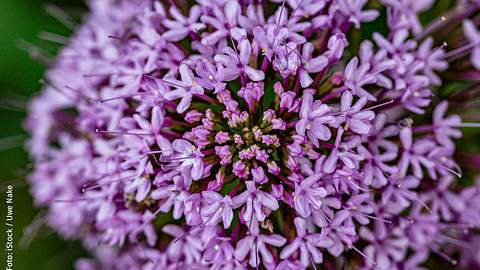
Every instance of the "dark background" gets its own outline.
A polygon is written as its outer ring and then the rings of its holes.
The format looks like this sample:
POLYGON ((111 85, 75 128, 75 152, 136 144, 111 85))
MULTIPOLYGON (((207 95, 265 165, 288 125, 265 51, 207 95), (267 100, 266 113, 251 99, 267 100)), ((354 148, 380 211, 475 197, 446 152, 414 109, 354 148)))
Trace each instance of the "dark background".
POLYGON ((37 35, 42 31, 47 31, 61 34, 67 36, 73 32, 50 16, 45 10, 46 4, 54 4, 61 7, 79 21, 82 10, 86 10, 81 1, 75 0, 56 1, 52 0, 0 0, 0 183, 1 194, 0 213, 1 234, 0 241, 0 267, 4 270, 5 256, 4 246, 5 242, 4 224, 5 214, 5 197, 4 188, 6 183, 10 182, 15 184, 14 210, 15 238, 14 269, 18 270, 45 269, 71 269, 75 258, 86 255, 78 243, 62 241, 55 233, 43 226, 29 246, 24 249, 19 248, 19 242, 22 237, 25 227, 30 224, 39 211, 34 208, 25 179, 26 170, 29 160, 22 142, 27 137, 22 127, 23 120, 26 115, 26 102, 40 90, 41 86, 38 82, 45 70, 45 66, 31 58, 21 47, 21 39, 36 44, 52 53, 59 48, 57 44, 40 40, 37 35))

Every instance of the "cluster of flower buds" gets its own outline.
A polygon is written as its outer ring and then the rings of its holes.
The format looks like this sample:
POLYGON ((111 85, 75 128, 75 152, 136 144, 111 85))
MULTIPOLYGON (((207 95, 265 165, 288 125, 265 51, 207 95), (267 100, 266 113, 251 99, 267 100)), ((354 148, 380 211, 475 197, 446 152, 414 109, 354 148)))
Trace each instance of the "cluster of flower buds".
POLYGON ((32 135, 29 146, 35 167, 29 178, 36 205, 47 208, 47 224, 66 237, 82 240, 95 258, 78 260, 77 270, 124 269, 278 269, 345 269, 420 270, 433 257, 474 270, 480 267, 479 245, 480 211, 480 181, 468 188, 457 183, 464 174, 455 160, 455 140, 463 136, 459 128, 479 126, 447 113, 448 101, 438 98, 444 80, 470 82, 480 75, 479 1, 460 0, 451 4, 455 7, 422 26, 418 17, 434 5, 432 0, 381 0, 370 6, 366 0, 199 0, 195 1, 91 0, 90 13, 67 47, 62 49, 44 80, 46 88, 31 104, 27 125, 32 135), (385 28, 382 33, 365 34, 364 25, 373 22, 385 28), (450 29, 451 35, 440 39, 443 29, 450 29))

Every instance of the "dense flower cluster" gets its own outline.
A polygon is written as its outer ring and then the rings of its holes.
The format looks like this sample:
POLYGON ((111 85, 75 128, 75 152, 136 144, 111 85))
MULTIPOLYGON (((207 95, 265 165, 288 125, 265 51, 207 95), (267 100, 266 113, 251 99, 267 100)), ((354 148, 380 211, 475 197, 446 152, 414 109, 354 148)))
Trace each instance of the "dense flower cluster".
POLYGON ((456 183, 463 174, 454 159, 455 140, 461 137, 460 127, 470 125, 454 115, 447 115, 448 103, 436 98, 435 88, 442 84, 441 75, 453 61, 464 61, 463 78, 480 67, 480 34, 472 17, 479 12, 479 2, 460 1, 452 12, 423 27, 418 17, 435 3, 430 0, 381 0, 380 10, 372 9, 365 0, 278 0, 266 1, 204 0, 190 1, 92 0, 90 4, 91 14, 67 47, 62 50, 46 77, 44 92, 32 102, 28 126, 32 134, 29 146, 36 166, 30 178, 36 204, 48 208, 48 224, 66 237, 81 238, 96 258, 79 260, 76 266, 79 270, 108 269, 304 269, 321 265, 327 269, 420 269, 430 255, 467 267, 480 267, 479 243, 480 211, 480 184, 462 189, 456 183), (352 49, 349 33, 378 18, 379 10, 386 11, 387 34, 374 33, 359 44, 357 52, 352 49), (454 47, 430 36, 447 24, 455 25, 460 38, 454 47), (413 121, 422 113, 431 123, 413 121))

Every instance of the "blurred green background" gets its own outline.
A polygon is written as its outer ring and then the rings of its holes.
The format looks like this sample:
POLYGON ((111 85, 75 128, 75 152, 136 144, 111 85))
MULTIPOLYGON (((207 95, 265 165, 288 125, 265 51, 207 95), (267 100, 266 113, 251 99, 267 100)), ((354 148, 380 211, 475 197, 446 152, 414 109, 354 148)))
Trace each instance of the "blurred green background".
POLYGON ((66 36, 70 35, 71 31, 49 15, 45 10, 46 4, 55 4, 74 16, 79 22, 81 11, 86 9, 82 2, 77 0, 0 0, 0 179, 2 192, 1 197, 0 209, 1 239, 0 263, 1 269, 5 269, 5 254, 4 250, 5 236, 5 194, 3 190, 6 183, 10 182, 15 184, 14 210, 15 238, 14 269, 18 270, 45 269, 71 269, 75 258, 83 256, 84 252, 78 243, 62 241, 56 234, 43 226, 29 246, 25 249, 19 249, 19 242, 26 226, 30 224, 39 211, 34 209, 25 179, 25 169, 28 165, 29 160, 21 141, 27 137, 22 128, 22 121, 26 114, 25 107, 27 100, 38 92, 41 86, 38 82, 45 70, 45 66, 34 60, 25 51, 20 49, 22 40, 36 44, 43 48, 53 52, 58 49, 58 45, 40 40, 37 35, 43 31, 62 34, 66 36))

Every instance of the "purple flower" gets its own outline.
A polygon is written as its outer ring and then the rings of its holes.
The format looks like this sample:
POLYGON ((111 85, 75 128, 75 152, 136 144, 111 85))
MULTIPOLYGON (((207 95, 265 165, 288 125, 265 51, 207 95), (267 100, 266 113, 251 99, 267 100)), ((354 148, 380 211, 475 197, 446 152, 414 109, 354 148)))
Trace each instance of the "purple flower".
POLYGON ((400 161, 398 167, 400 176, 407 176, 407 171, 411 164, 413 170, 414 176, 418 178, 423 178, 423 173, 421 167, 422 166, 428 169, 434 166, 433 162, 424 155, 435 147, 435 143, 429 140, 425 139, 420 139, 413 142, 412 133, 412 129, 405 127, 400 132, 400 138, 402 143, 403 149, 403 153, 400 161))
POLYGON ((317 73, 321 71, 328 66, 328 57, 321 55, 313 58, 312 55, 314 49, 312 43, 305 43, 303 47, 302 56, 302 65, 299 70, 300 82, 302 87, 305 88, 309 87, 313 83, 313 79, 310 77, 309 73, 317 73))
POLYGON ((331 112, 331 108, 327 105, 323 104, 319 101, 315 101, 312 95, 308 93, 304 93, 302 104, 300 110, 300 119, 297 123, 295 127, 298 134, 299 135, 303 136, 307 135, 308 137, 315 146, 318 146, 319 144, 318 140, 326 141, 330 139, 331 133, 329 129, 325 124, 329 124, 335 119, 330 115, 327 114, 331 112))
POLYGON ((471 54, 471 62, 472 64, 475 68, 480 70, 480 33, 475 27, 475 26, 472 21, 466 19, 463 23, 463 31, 465 35, 469 40, 471 43, 473 47, 471 54))
POLYGON ((286 239, 279 235, 275 234, 269 235, 261 234, 257 231, 253 231, 252 234, 245 237, 238 242, 235 251, 235 257, 241 260, 243 260, 248 254, 249 258, 248 262, 251 267, 258 267, 262 261, 267 268, 276 262, 273 256, 267 247, 267 245, 277 247, 281 247, 286 243, 286 239))
POLYGON ((186 188, 183 184, 182 180, 184 180, 179 176, 175 176, 172 183, 161 185, 154 190, 151 194, 152 199, 157 200, 162 200, 159 210, 165 213, 169 212, 173 205, 173 216, 176 220, 182 217, 185 207, 186 199, 188 195, 186 188))
POLYGON ((189 234, 182 238, 179 238, 183 236, 184 232, 182 228, 175 225, 167 224, 162 228, 162 232, 175 238, 179 241, 172 241, 167 248, 166 252, 168 256, 171 261, 178 261, 184 257, 186 264, 192 264, 196 261, 200 260, 203 242, 195 235, 189 234))
POLYGON ((348 64, 345 69, 345 86, 350 90, 351 90, 354 95, 361 97, 367 98, 367 100, 376 101, 376 97, 363 88, 363 86, 368 84, 372 84, 376 82, 376 77, 368 72, 369 66, 364 64, 358 66, 358 58, 354 57, 348 64))
POLYGON ((235 251, 230 242, 230 239, 225 237, 213 237, 205 246, 205 250, 203 256, 203 260, 210 264, 212 264, 210 268, 217 269, 225 268, 228 269, 246 269, 234 256, 235 251))
POLYGON ((170 100, 181 99, 181 100, 177 107, 177 113, 183 113, 189 108, 192 101, 193 95, 204 95, 204 89, 196 82, 192 72, 185 63, 179 66, 179 70, 181 77, 181 81, 176 80, 172 79, 167 79, 166 82, 174 86, 177 89, 165 93, 165 97, 170 100))
POLYGON ((313 262, 317 264, 323 262, 323 257, 322 253, 317 248, 323 247, 327 247, 332 244, 331 240, 330 240, 321 234, 315 233, 308 233, 307 230, 306 222, 304 219, 296 217, 294 221, 297 233, 297 237, 292 240, 288 245, 283 248, 280 254, 280 259, 285 259, 291 256, 295 251, 300 250, 300 260, 303 266, 307 267, 313 262))
POLYGON ((274 69, 279 72, 283 79, 288 77, 288 76, 296 74, 299 68, 302 63, 302 58, 301 60, 300 54, 297 49, 297 44, 290 42, 283 46, 279 46, 276 50, 276 55, 272 62, 274 69))
MULTIPOLYGON (((296 13, 292 13, 289 17, 289 12, 287 9, 279 7, 276 11, 274 15, 269 18, 268 21, 271 24, 275 24, 287 29, 288 31, 288 40, 293 43, 297 44, 301 44, 305 43, 306 39, 299 32, 305 31, 307 29, 311 26, 311 23, 307 21, 301 22, 301 16, 296 13)), ((295 7, 297 8, 300 6, 298 5, 295 7)))
POLYGON ((344 15, 348 17, 348 21, 352 23, 356 28, 359 28, 361 22, 368 22, 374 20, 380 13, 376 10, 371 10, 363 11, 361 10, 366 3, 366 0, 342 0, 338 2, 340 12, 344 15))
POLYGON ((238 91, 238 95, 244 99, 247 103, 251 112, 254 110, 254 103, 258 103, 258 101, 260 101, 264 94, 264 83, 262 82, 260 83, 249 83, 238 91))
POLYGON ((418 16, 419 13, 428 9, 433 5, 434 1, 430 0, 413 1, 411 0, 406 1, 390 0, 384 0, 383 2, 390 6, 396 11, 400 13, 400 15, 404 21, 403 23, 408 25, 417 35, 422 29, 418 16))
POLYGON ((216 225, 221 219, 225 228, 229 228, 233 218, 233 212, 232 208, 233 206, 233 202, 231 198, 227 194, 224 198, 222 195, 212 191, 202 191, 202 196, 205 207, 201 208, 201 214, 203 219, 206 224, 211 225, 216 225))
POLYGON ((434 131, 435 139, 441 144, 448 147, 453 147, 453 143, 452 138, 460 138, 463 134, 456 128, 461 122, 461 118, 456 115, 445 117, 446 112, 448 108, 448 102, 444 101, 437 105, 433 113, 433 126, 435 127, 434 131))
POLYGON ((423 114, 426 110, 422 109, 430 104, 432 94, 430 90, 426 88, 423 83, 414 83, 414 84, 407 86, 406 90, 403 94, 401 98, 402 103, 404 103, 405 108, 409 110, 418 114, 423 114))
POLYGON ((252 68, 249 64, 250 59, 252 52, 252 47, 250 43, 247 39, 242 39, 238 45, 238 54, 236 51, 229 47, 224 48, 223 54, 217 54, 214 58, 216 62, 220 63, 226 67, 222 70, 223 72, 219 74, 227 81, 235 80, 239 76, 243 74, 248 76, 252 81, 261 81, 266 77, 263 71, 252 68))
POLYGON ((452 192, 448 191, 448 188, 454 180, 454 178, 450 176, 445 176, 447 177, 443 177, 439 180, 439 184, 434 190, 427 192, 421 196, 422 200, 426 203, 431 202, 431 211, 436 214, 440 214, 444 219, 448 221, 452 220, 455 213, 461 213, 465 206, 464 201, 456 194, 452 192))
POLYGON ((424 61, 425 67, 425 73, 427 77, 428 77, 432 84, 437 85, 441 85, 441 80, 435 71, 445 71, 448 67, 448 62, 444 60, 445 54, 444 49, 433 48, 433 38, 429 38, 420 44, 418 50, 417 57, 424 61))
POLYGON ((418 195, 415 190, 420 184, 420 180, 412 176, 410 176, 403 179, 396 181, 392 181, 390 185, 388 186, 382 194, 382 200, 381 200, 383 204, 391 203, 395 203, 399 205, 403 209, 411 205, 411 203, 419 200, 418 195))
MULTIPOLYGON (((135 198, 136 201, 139 202, 143 201, 147 196, 150 191, 151 187, 151 181, 143 175, 141 175, 136 177, 134 181, 128 185, 125 189, 126 192, 132 193, 136 193, 135 198)), ((152 173, 153 169, 150 163, 145 171, 145 173, 152 173)))
POLYGON ((224 40, 229 34, 229 31, 236 26, 241 12, 241 7, 237 1, 223 1, 222 5, 216 4, 210 6, 211 3, 207 1, 205 5, 212 9, 212 13, 204 14, 201 19, 204 23, 212 26, 216 31, 208 33, 204 33, 203 37, 202 42, 209 45, 214 45, 219 42, 224 40))
POLYGON ((337 127, 343 123, 345 123, 345 129, 350 129, 356 133, 365 135, 371 132, 372 127, 370 121, 374 119, 375 115, 373 111, 362 109, 367 102, 367 98, 364 97, 360 98, 352 107, 353 95, 348 91, 344 91, 341 97, 341 105, 340 109, 339 116, 336 116, 335 122, 331 125, 337 127))
POLYGON ((364 158, 365 164, 363 170, 363 183, 366 185, 372 185, 378 187, 386 185, 388 180, 387 180, 390 175, 397 173, 397 167, 388 164, 392 161, 397 158, 397 149, 376 149, 371 147, 372 150, 370 151, 366 148, 362 146, 358 146, 358 154, 364 158), (380 151, 386 151, 381 153, 380 151))
POLYGON ((295 184, 294 201, 295 209, 299 215, 306 218, 312 214, 312 208, 316 210, 320 208, 321 204, 321 199, 327 195, 327 191, 322 187, 317 186, 321 177, 320 173, 316 175, 313 175, 306 178, 301 182, 295 184))
POLYGON ((371 243, 364 250, 365 255, 371 260, 367 260, 367 264, 371 266, 373 261, 376 267, 383 269, 390 269, 397 262, 404 260, 408 246, 408 239, 403 234, 402 229, 398 227, 394 228, 392 232, 389 232, 389 229, 385 223, 380 222, 376 222, 374 232, 366 228, 362 228, 359 233, 361 237, 371 243))
POLYGON ((253 29, 254 39, 258 45, 261 49, 264 56, 268 58, 270 62, 278 49, 286 39, 288 35, 288 29, 284 28, 279 28, 277 25, 271 24, 264 26, 258 26, 253 29))
MULTIPOLYGON (((41 49, 28 45, 30 55, 50 63, 42 93, 31 102, 26 127, 32 135, 27 144, 33 164, 29 180, 34 201, 46 213, 31 226, 44 222, 65 238, 80 240, 93 258, 79 260, 76 267, 82 270, 111 269, 240 269, 259 268, 283 270, 328 267, 347 260, 351 269, 420 269, 431 253, 470 270, 480 268, 471 244, 478 238, 480 189, 452 176, 474 175, 478 159, 475 148, 459 152, 455 149, 463 127, 478 127, 477 123, 464 123, 459 116, 447 114, 446 96, 459 114, 475 119, 475 110, 469 110, 475 99, 480 37, 475 25, 479 6, 471 1, 461 1, 460 8, 445 8, 425 26, 419 18, 433 6, 433 1, 385 0, 369 6, 366 0, 295 0, 249 1, 227 0, 164 1, 90 0, 90 14, 54 60, 46 57, 41 49), (358 35, 354 32, 365 32, 364 23, 375 20, 383 9, 386 17, 374 22, 383 34, 358 35), (443 29, 460 35, 443 35, 443 29), (333 256, 322 256, 326 250, 333 256)), ((464 148, 476 134, 473 128, 460 146, 464 148)))
POLYGON ((203 175, 204 168, 203 155, 200 149, 198 149, 189 142, 183 139, 180 139, 173 141, 172 146, 175 152, 176 153, 166 159, 170 160, 174 163, 179 163, 179 169, 185 172, 185 170, 190 171, 191 176, 193 180, 199 180, 203 175))
POLYGON ((277 210, 279 207, 277 200, 270 194, 266 192, 260 190, 255 186, 255 182, 251 181, 246 181, 247 190, 233 198, 234 208, 238 208, 245 205, 245 211, 243 215, 243 219, 249 223, 254 217, 258 221, 264 221, 267 215, 263 208, 267 208, 273 211, 277 210))
POLYGON ((196 33, 206 27, 205 24, 197 22, 201 15, 201 8, 198 6, 193 6, 190 10, 190 14, 188 18, 186 18, 182 15, 180 10, 175 6, 171 6, 169 11, 170 15, 175 19, 173 20, 168 19, 161 21, 165 26, 171 30, 164 33, 163 36, 166 40, 171 41, 179 41, 186 37, 190 32, 196 33))
POLYGON ((340 158, 344 165, 351 169, 356 168, 356 162, 360 161, 365 158, 349 150, 358 145, 358 141, 354 138, 354 139, 347 142, 342 143, 342 138, 344 131, 340 126, 337 132, 337 136, 335 142, 335 146, 332 150, 330 154, 325 161, 323 169, 325 173, 330 173, 334 172, 336 167, 337 167, 337 163, 340 158))
POLYGON ((225 74, 224 70, 224 66, 220 64, 214 65, 209 61, 205 59, 199 59, 196 63, 196 67, 195 72, 201 77, 197 79, 199 84, 203 87, 210 90, 214 90, 214 93, 219 93, 225 90, 226 85, 224 75, 225 74))

